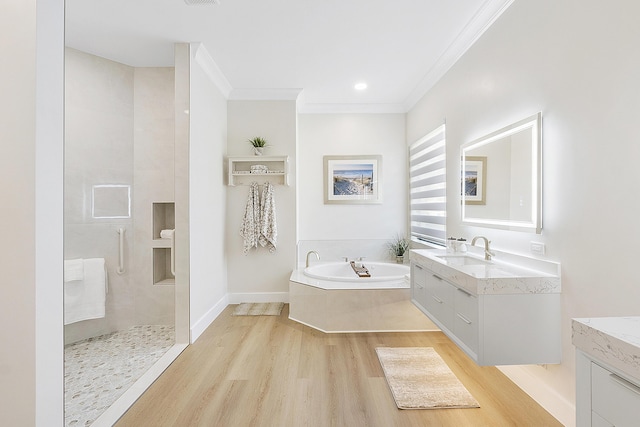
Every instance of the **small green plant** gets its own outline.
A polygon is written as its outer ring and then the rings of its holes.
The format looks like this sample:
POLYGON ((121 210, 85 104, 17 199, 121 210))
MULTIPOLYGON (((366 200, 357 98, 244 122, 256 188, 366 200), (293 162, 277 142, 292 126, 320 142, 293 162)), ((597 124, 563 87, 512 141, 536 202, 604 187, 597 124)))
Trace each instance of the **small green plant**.
POLYGON ((264 138, 260 137, 254 137, 256 138, 249 139, 248 142, 254 147, 265 147, 267 143, 267 142, 264 138))
POLYGON ((404 237, 397 235, 395 239, 387 244, 390 251, 395 256, 403 256, 409 248, 410 244, 409 240, 404 237))

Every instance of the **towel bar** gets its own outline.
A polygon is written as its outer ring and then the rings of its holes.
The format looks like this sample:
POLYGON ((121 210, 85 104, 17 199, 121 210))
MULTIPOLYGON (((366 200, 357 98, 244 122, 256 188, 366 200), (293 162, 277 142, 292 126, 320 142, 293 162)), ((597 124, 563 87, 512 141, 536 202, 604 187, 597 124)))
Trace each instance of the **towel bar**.
POLYGON ((124 235, 126 230, 124 228, 120 228, 116 231, 119 235, 119 264, 116 270, 118 274, 122 274, 125 272, 124 263, 124 235))
POLYGON ((175 230, 171 237, 170 260, 170 264, 171 274, 175 277, 176 272, 175 261, 175 230))

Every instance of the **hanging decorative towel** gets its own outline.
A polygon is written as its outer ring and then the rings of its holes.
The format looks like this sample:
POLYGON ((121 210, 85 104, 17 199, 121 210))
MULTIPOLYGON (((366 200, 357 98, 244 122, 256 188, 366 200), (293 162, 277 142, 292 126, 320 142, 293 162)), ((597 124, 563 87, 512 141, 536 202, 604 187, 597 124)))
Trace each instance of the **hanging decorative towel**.
POLYGON ((252 182, 250 187, 241 229, 240 234, 244 240, 243 251, 246 255, 250 249, 258 246, 258 241, 260 234, 260 197, 258 184, 256 182, 252 182))
POLYGON ((274 194, 274 189, 272 183, 266 182, 263 189, 260 208, 261 212, 260 219, 260 229, 259 242, 261 246, 268 248, 270 252, 274 252, 276 249, 277 237, 276 212, 274 194))

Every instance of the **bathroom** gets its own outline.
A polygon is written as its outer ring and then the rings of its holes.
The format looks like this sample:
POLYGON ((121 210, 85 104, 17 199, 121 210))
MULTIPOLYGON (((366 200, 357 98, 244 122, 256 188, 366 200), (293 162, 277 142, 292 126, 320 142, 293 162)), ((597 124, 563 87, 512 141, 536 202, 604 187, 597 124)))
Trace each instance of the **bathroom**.
MULTIPOLYGON (((406 227, 406 194, 386 190, 382 206, 350 207, 323 205, 320 187, 321 158, 324 154, 382 154, 386 164, 405 168, 406 145, 447 121, 447 139, 453 147, 448 153, 448 170, 456 171, 458 145, 541 110, 543 114, 544 165, 543 234, 537 235, 463 226, 458 222, 457 186, 449 186, 448 234, 470 238, 481 233, 491 239, 494 248, 529 255, 532 240, 546 243, 546 258, 561 262, 563 274, 562 325, 563 359, 561 365, 525 367, 521 375, 521 383, 538 384, 545 390, 540 400, 567 425, 572 425, 575 396, 575 366, 569 319, 579 317, 636 314, 640 291, 634 282, 636 259, 634 251, 611 249, 623 245, 633 245, 638 232, 637 203, 633 197, 634 167, 638 160, 635 117, 639 111, 636 74, 639 54, 633 43, 640 35, 632 18, 640 13, 637 5, 627 2, 621 7, 589 3, 515 2, 466 55, 452 68, 427 96, 404 114, 376 114, 296 115, 295 100, 268 101, 233 100, 223 109, 220 127, 213 133, 220 144, 207 165, 195 165, 192 174, 199 185, 210 179, 216 193, 215 204, 207 189, 193 188, 190 196, 208 209, 191 227, 206 234, 224 230, 224 217, 231 218, 227 233, 235 239, 234 223, 245 198, 238 189, 226 189, 221 168, 223 155, 249 154, 243 138, 270 130, 264 122, 242 131, 243 118, 268 110, 287 121, 288 135, 273 137, 272 154, 286 154, 296 159, 290 171, 296 178, 288 188, 278 187, 279 220, 297 225, 297 232, 282 230, 282 249, 293 254, 296 241, 347 237, 387 239, 406 227), (356 145, 347 153, 336 140, 346 140, 349 134, 356 145), (374 128, 377 142, 359 138, 374 128), (336 218, 331 225, 323 218, 336 218)), ((286 286, 278 283, 290 273, 280 266, 280 256, 286 252, 251 254, 268 279, 263 286, 243 278, 244 259, 238 241, 227 238, 226 247, 210 248, 210 239, 193 234, 191 243, 207 253, 192 255, 192 294, 192 313, 186 324, 197 325, 199 320, 213 317, 217 306, 242 299, 244 294, 261 295, 286 292, 286 286), (225 261, 210 268, 212 259, 225 261)), ((57 259, 62 259, 62 250, 52 243, 62 239, 50 229, 37 240, 57 259)), ((41 171, 51 187, 61 173, 60 152, 54 150, 49 170, 41 171)), ((60 379, 38 377, 38 387, 55 397, 60 379)), ((60 357, 33 351, 29 353, 56 372, 60 357)), ((25 303, 24 312, 17 315, 18 322, 33 323, 35 304, 25 303)), ((42 322, 61 325, 61 311, 42 311, 42 322)), ((55 185, 55 200, 44 199, 47 206, 61 212, 62 188, 55 185)), ((61 399, 51 398, 40 407, 57 416, 61 399)), ((385 183, 397 180, 406 188, 404 174, 385 174, 385 183)), ((41 260, 47 269, 62 277, 61 268, 41 260)), ((55 337, 61 335, 60 326, 42 336, 55 337)), ((40 225, 46 230, 52 214, 47 214, 40 225)), ((22 256, 33 261, 35 250, 22 256)), ((54 287, 45 282, 44 295, 54 287)), ((15 215, 16 224, 21 225, 22 217, 15 215)), ((17 389, 15 396, 30 394, 17 389)), ((447 177, 457 180, 454 172, 447 177)), ((14 401, 10 394, 4 401, 14 401)))

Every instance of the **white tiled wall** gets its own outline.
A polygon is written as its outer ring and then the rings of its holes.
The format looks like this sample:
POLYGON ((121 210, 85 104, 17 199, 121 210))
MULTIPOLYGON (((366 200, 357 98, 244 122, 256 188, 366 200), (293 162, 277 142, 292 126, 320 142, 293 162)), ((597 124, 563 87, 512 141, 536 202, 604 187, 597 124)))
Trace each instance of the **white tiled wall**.
POLYGON ((172 68, 134 68, 68 48, 66 52, 65 79, 65 214, 64 259, 105 257, 108 273, 109 290, 107 297, 105 318, 74 323, 65 327, 65 339, 66 343, 140 324, 173 324, 173 287, 152 287, 151 241, 152 231, 152 201, 173 202, 174 73, 172 68), (132 204, 130 218, 92 218, 91 211, 93 186, 107 184, 130 185, 132 204), (121 227, 126 230, 124 242, 124 275, 117 274, 119 250, 117 229, 121 227))

